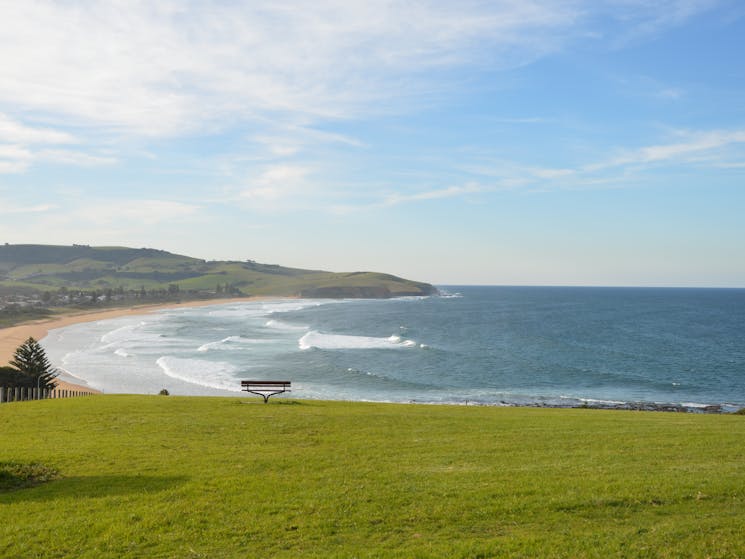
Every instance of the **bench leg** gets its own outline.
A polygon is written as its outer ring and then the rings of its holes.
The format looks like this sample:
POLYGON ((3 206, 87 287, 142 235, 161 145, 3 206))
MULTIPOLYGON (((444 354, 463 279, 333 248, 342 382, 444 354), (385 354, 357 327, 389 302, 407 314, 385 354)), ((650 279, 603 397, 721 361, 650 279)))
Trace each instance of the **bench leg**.
POLYGON ((273 392, 268 393, 257 391, 250 390, 246 390, 246 392, 257 395, 261 396, 263 399, 265 404, 268 403, 268 400, 271 396, 287 392, 287 390, 281 390, 273 392))

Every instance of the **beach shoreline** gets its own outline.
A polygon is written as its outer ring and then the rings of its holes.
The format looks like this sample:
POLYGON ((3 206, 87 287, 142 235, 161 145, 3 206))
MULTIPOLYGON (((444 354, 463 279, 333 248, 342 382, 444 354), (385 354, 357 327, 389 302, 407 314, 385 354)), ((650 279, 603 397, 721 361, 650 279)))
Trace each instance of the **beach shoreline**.
MULTIPOLYGON (((48 335, 49 331, 81 323, 146 314, 167 309, 197 307, 225 304, 239 302, 253 302, 280 298, 281 297, 247 297, 200 300, 174 303, 166 303, 139 305, 126 307, 66 313, 47 319, 38 320, 0 329, 0 366, 5 366, 13 357, 16 348, 22 344, 31 336, 39 342, 48 335)), ((59 389, 74 390, 95 393, 101 392, 86 385, 85 381, 74 376, 74 372, 64 371, 57 380, 59 389)))

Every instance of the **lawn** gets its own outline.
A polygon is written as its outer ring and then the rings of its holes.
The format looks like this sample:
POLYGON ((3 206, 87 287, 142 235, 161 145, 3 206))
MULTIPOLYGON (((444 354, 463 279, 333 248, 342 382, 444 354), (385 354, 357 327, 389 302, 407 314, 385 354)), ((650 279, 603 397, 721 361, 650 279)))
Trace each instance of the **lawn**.
POLYGON ((266 406, 258 399, 110 395, 0 405, 0 473, 40 469, 56 479, 20 489, 0 484, 0 557, 158 558, 311 557, 745 557, 745 417, 639 412, 407 405, 303 401, 275 398, 266 406))

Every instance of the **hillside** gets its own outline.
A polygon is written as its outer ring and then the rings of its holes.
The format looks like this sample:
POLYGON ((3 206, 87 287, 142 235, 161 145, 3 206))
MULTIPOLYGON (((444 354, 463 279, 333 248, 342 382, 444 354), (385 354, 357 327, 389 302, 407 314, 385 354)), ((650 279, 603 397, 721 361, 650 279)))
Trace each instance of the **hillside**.
POLYGON ((71 292, 83 292, 87 298, 113 300, 157 294, 162 296, 201 297, 219 294, 324 297, 355 297, 378 298, 434 294, 437 290, 429 284, 411 281, 391 275, 373 272, 334 273, 325 271, 290 268, 272 264, 262 264, 252 261, 208 261, 150 248, 33 245, 0 245, 0 296, 45 296, 47 301, 54 297, 69 297, 71 292))

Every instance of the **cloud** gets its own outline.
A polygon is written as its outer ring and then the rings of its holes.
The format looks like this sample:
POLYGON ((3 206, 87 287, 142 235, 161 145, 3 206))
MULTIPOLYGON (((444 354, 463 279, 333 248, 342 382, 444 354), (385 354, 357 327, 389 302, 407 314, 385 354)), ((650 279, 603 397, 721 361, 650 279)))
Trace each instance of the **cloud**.
POLYGON ((552 179, 563 178, 575 175, 576 171, 572 169, 536 168, 530 170, 530 173, 536 177, 542 179, 552 179))
POLYGON ((618 48, 649 39, 668 29, 682 25, 692 18, 712 9, 720 4, 720 0, 658 0, 651 2, 644 0, 610 0, 605 3, 607 10, 606 12, 619 28, 611 42, 618 48))
POLYGON ((116 158, 109 156, 92 155, 80 151, 57 149, 42 149, 38 150, 24 146, 16 145, 0 145, 0 174, 15 174, 25 172, 35 162, 39 161, 70 165, 87 167, 112 164, 117 162, 116 158))
POLYGON ((685 91, 679 88, 669 87, 660 90, 656 92, 655 96, 661 99, 676 100, 681 98, 685 95, 685 91))
POLYGON ((7 114, 0 113, 0 142, 6 142, 26 145, 39 144, 72 144, 77 142, 76 138, 66 132, 43 127, 34 127, 26 125, 11 119, 7 114))
POLYGON ((33 157, 31 151, 23 146, 8 144, 0 144, 0 174, 20 173, 26 170, 29 166, 33 157))
POLYGON ((271 211, 291 209, 297 207, 301 201, 306 202, 317 193, 317 186, 308 178, 314 170, 309 167, 299 165, 279 164, 264 167, 257 177, 249 181, 249 186, 240 190, 237 196, 238 202, 254 210, 271 211))
POLYGON ((30 206, 20 206, 6 200, 2 200, 0 204, 0 214, 10 214, 45 213, 55 208, 55 206, 51 204, 41 204, 30 206))
POLYGON ((404 204, 462 197, 473 194, 492 192, 510 187, 507 181, 498 184, 492 183, 487 185, 474 182, 470 182, 466 184, 437 188, 410 193, 391 193, 384 195, 377 195, 375 200, 362 204, 334 204, 327 209, 332 213, 342 215, 363 211, 375 210, 404 204))
POLYGON ((78 139, 66 132, 45 127, 29 126, 16 120, 11 119, 8 115, 0 113, 0 174, 19 173, 25 172, 33 163, 41 161, 80 166, 91 166, 116 163, 116 158, 109 156, 93 155, 79 150, 61 149, 55 146, 80 143, 78 139))
POLYGON ((680 167, 694 165, 715 168, 739 168, 737 164, 727 163, 725 158, 745 142, 745 130, 710 130, 706 131, 675 131, 674 136, 685 140, 649 145, 631 149, 616 149, 616 154, 595 162, 580 164, 573 168, 528 167, 514 162, 498 161, 489 166, 482 163, 465 167, 468 171, 477 176, 501 178, 503 183, 511 179, 514 187, 547 189, 561 187, 573 188, 618 186, 628 181, 630 176, 641 176, 650 168, 680 167))
POLYGON ((173 135, 248 120, 291 116, 293 122, 355 117, 406 98, 443 87, 442 72, 464 64, 484 64, 498 68, 522 64, 557 49, 582 12, 573 1, 504 0, 490 3, 468 0, 457 3, 434 1, 341 2, 337 0, 320 0, 311 4, 288 0, 270 3, 237 2, 204 4, 175 1, 151 2, 99 2, 91 0, 69 3, 44 0, 3 5, 4 37, 0 47, 4 78, 0 81, 0 103, 57 116, 78 124, 101 126, 146 136, 173 135))
POLYGON ((200 208, 196 205, 173 201, 154 199, 146 199, 144 200, 111 200, 104 202, 93 203, 78 207, 69 213, 70 219, 74 221, 82 220, 87 223, 99 226, 116 227, 124 226, 131 228, 139 224, 148 226, 165 222, 182 220, 196 215, 200 208))
POLYGON ((582 170, 589 171, 596 171, 612 167, 650 164, 678 160, 719 149, 735 144, 745 143, 745 130, 728 131, 724 130, 715 130, 711 131, 680 132, 687 137, 687 141, 648 146, 629 151, 624 154, 601 163, 586 165, 582 170))
POLYGON ((383 206, 390 206, 397 205, 402 203, 429 200, 458 197, 468 194, 480 193, 486 190, 490 190, 481 185, 474 183, 470 183, 462 186, 454 186, 409 194, 393 194, 386 196, 381 204, 383 206))
POLYGON ((77 151, 54 149, 40 150, 35 154, 35 158, 41 160, 56 163, 87 167, 113 164, 117 162, 117 158, 109 156, 93 155, 77 151))

